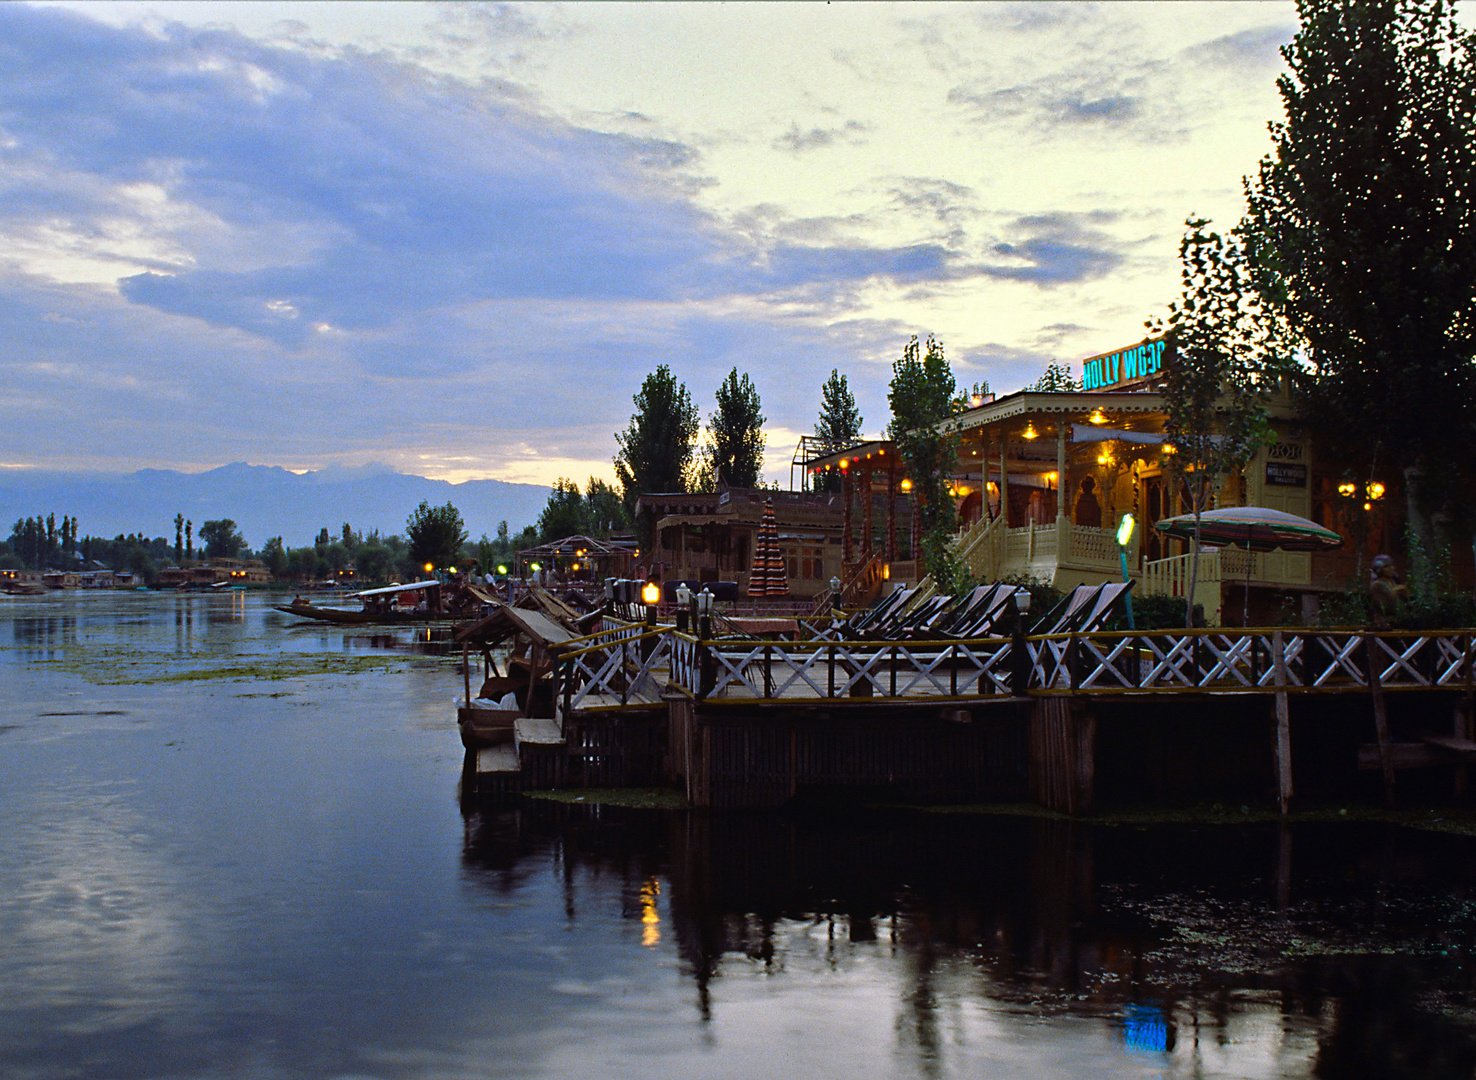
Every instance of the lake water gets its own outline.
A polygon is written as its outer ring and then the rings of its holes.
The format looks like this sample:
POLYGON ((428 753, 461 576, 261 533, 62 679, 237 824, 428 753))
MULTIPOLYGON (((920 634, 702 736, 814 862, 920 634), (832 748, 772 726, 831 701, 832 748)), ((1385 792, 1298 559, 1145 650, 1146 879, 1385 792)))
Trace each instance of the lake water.
POLYGON ((0 600, 0 1076, 11 1078, 672 1078, 1472 1077, 1476 1046, 1472 966, 1476 929, 1476 838, 1374 822, 1096 826, 1032 817, 889 813, 719 816, 525 800, 514 808, 462 808, 454 706, 463 686, 458 664, 418 631, 308 626, 272 610, 266 594, 91 594, 0 600))

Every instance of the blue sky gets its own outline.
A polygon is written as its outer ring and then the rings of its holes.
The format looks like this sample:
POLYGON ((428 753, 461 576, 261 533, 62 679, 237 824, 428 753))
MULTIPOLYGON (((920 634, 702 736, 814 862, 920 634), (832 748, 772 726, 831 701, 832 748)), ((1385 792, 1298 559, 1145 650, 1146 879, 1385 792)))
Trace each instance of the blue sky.
POLYGON ((610 459, 643 376, 663 362, 689 387, 705 421, 716 386, 733 366, 752 375, 768 417, 768 477, 787 483, 794 441, 813 426, 821 385, 833 367, 849 376, 870 433, 885 426, 889 368, 912 333, 941 338, 960 382, 1013 391, 1053 360, 1071 362, 1133 341, 1174 296, 1178 234, 1190 213, 1232 224, 1278 108, 1279 48, 1296 29, 1290 4, 362 4, 74 2, 0 7, 0 468, 203 469, 238 460, 305 470, 376 462, 435 478, 528 481, 610 474, 610 459))

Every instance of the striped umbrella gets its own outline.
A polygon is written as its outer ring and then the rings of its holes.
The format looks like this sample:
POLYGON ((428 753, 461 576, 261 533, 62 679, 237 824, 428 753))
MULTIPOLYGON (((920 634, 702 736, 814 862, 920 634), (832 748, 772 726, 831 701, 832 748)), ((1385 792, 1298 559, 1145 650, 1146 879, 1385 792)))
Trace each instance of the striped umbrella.
MULTIPOLYGON (((1280 549, 1291 551, 1311 551, 1336 547, 1342 543, 1342 537, 1311 520, 1279 510, 1259 507, 1231 507, 1205 511, 1200 516, 1200 543, 1218 546, 1235 545, 1262 552, 1280 549)), ((1191 513, 1157 521, 1156 528, 1168 535, 1182 539, 1193 539, 1196 521, 1191 513)))
MULTIPOLYGON (((1230 507, 1202 512, 1200 516, 1200 543, 1215 546, 1240 546, 1252 551, 1268 552, 1277 549, 1292 551, 1313 551, 1338 547, 1343 542, 1341 536, 1309 519, 1278 510, 1259 507, 1230 507)), ((1192 541, 1195 533, 1195 520, 1191 513, 1157 521, 1155 527, 1165 534, 1192 541)), ((1243 602, 1243 624, 1248 625, 1248 601, 1250 584, 1251 562, 1248 557, 1243 602)))
POLYGON ((787 595, 789 590, 784 559, 780 550, 776 520, 773 507, 772 498, 767 498, 755 546, 754 555, 747 592, 749 596, 787 595))

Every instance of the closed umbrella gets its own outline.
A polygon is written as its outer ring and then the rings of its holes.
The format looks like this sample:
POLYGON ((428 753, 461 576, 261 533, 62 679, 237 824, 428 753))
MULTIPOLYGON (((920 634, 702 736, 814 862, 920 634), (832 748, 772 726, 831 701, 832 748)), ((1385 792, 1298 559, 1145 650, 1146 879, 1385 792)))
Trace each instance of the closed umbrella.
MULTIPOLYGON (((1267 552, 1273 550, 1310 551, 1334 548, 1342 543, 1342 536, 1309 519, 1275 509, 1256 507, 1229 507, 1202 512, 1200 516, 1200 543, 1218 546, 1239 546, 1251 551, 1267 552)), ((1191 541, 1195 534, 1195 520, 1192 513, 1159 520, 1154 526, 1164 534, 1191 541)), ((1248 620, 1248 599, 1250 564, 1248 559, 1243 623, 1248 620)))
POLYGON ((787 595, 789 591, 784 560, 779 545, 777 525, 771 497, 766 502, 756 543, 747 592, 749 596, 787 595))

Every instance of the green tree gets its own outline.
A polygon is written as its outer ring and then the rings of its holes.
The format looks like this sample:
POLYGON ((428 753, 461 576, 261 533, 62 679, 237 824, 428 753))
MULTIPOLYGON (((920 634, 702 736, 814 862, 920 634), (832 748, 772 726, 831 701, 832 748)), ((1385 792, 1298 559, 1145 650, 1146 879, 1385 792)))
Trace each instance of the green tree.
POLYGON ((184 545, 183 536, 184 518, 182 514, 177 513, 174 520, 175 531, 174 559, 176 564, 182 563, 184 557, 184 545))
POLYGON ((1274 147, 1248 185, 1250 234, 1263 290, 1290 323, 1313 371, 1304 406, 1325 445, 1363 461, 1390 460, 1404 472, 1409 523, 1428 544, 1434 536, 1429 510, 1446 517, 1468 489, 1476 447, 1476 114, 1476 43, 1454 20, 1454 6, 1442 0, 1299 0, 1300 30, 1283 52, 1290 70, 1278 81, 1286 118, 1272 127, 1274 147))
POLYGON ((690 481, 698 423, 698 413, 684 384, 677 381, 664 364, 645 378, 639 391, 633 398, 636 410, 626 431, 615 435, 619 448, 614 458, 614 466, 628 514, 633 515, 636 499, 644 493, 686 491, 690 481))
POLYGON ((956 522, 956 509, 949 491, 949 481, 957 462, 958 436, 949 423, 956 384, 941 343, 929 334, 924 354, 915 334, 894 366, 889 395, 892 417, 888 431, 911 478, 920 522, 922 557, 941 592, 955 592, 962 584, 962 571, 951 549, 956 522))
POLYGON ((287 568, 287 557, 283 537, 279 536, 270 537, 263 545, 260 554, 264 564, 273 577, 279 579, 286 576, 287 568))
POLYGON ((546 543, 585 532, 586 522, 584 501, 577 484, 571 479, 560 477, 555 482, 545 507, 540 515, 538 525, 539 543, 546 543))
POLYGON ((194 560, 194 533, 192 520, 187 519, 185 525, 185 550, 186 560, 194 560))
MULTIPOLYGON (((821 388, 821 407, 813 430, 821 452, 828 455, 839 452, 860 441, 863 422, 846 377, 833 368, 831 374, 821 388)), ((835 492, 841 490, 841 476, 837 473, 827 473, 817 479, 817 489, 835 492)))
POLYGON ((1069 365, 1052 361, 1048 364, 1041 376, 1033 383, 1025 387, 1025 391, 1040 392, 1066 392, 1079 391, 1082 384, 1073 376, 1069 365))
POLYGON ((1199 565, 1200 517, 1228 476, 1245 468, 1268 434, 1267 391, 1287 363, 1278 323, 1261 301, 1244 247, 1238 238, 1208 231, 1208 220, 1190 218, 1180 245, 1181 297, 1170 305, 1168 317, 1147 322, 1150 332, 1166 336, 1173 350, 1173 363, 1166 364, 1162 391, 1166 409, 1165 432, 1174 451, 1163 458, 1179 489, 1187 492, 1195 523, 1190 579, 1186 597, 1186 626, 1194 626, 1192 609, 1199 565))
POLYGON ((412 567, 418 569, 427 563, 438 569, 457 563, 467 535, 460 512, 450 502, 439 507, 432 507, 423 499, 407 520, 407 536, 412 567))
POLYGON ((233 558, 246 548, 245 538, 237 531, 235 522, 231 519, 205 521, 200 528, 199 537, 204 545, 204 557, 209 558, 233 558))
POLYGON ((393 577, 396 560, 395 552, 375 536, 360 542, 354 552, 354 563, 357 577, 360 582, 373 583, 387 582, 393 577))
POLYGON ((759 485, 765 449, 764 421, 760 398, 748 374, 742 374, 734 367, 718 388, 715 395, 715 407, 708 424, 707 470, 713 485, 737 488, 754 488, 759 485))
POLYGON ((630 521, 618 492, 606 482, 595 477, 590 477, 585 490, 585 532, 592 537, 605 538, 616 532, 623 531, 629 527, 630 521))

